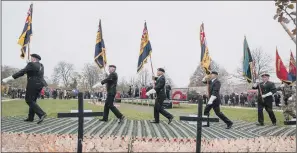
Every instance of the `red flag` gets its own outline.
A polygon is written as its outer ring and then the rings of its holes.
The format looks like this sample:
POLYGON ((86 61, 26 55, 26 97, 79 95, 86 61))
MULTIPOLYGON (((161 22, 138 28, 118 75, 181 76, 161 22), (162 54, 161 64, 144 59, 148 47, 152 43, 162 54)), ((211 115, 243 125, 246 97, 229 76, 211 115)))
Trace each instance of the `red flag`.
POLYGON ((296 62, 293 56, 293 55, 292 51, 290 57, 289 72, 289 80, 293 82, 296 81, 296 62))
POLYGON ((288 81, 288 70, 287 72, 286 68, 283 63, 278 53, 278 51, 276 48, 276 73, 278 78, 283 81, 288 81))

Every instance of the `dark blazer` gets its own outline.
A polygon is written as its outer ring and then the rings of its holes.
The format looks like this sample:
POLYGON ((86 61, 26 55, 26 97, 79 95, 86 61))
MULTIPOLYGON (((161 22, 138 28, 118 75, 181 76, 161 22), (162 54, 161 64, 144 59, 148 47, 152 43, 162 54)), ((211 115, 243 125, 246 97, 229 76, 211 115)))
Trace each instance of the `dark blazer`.
MULTIPOLYGON (((211 95, 216 96, 216 98, 213 102, 214 105, 220 105, 221 101, 220 95, 220 91, 221 83, 220 82, 217 78, 213 81, 208 81, 209 85, 209 89, 210 97, 211 95)), ((206 82, 202 82, 206 84, 208 83, 206 82)))
POLYGON ((158 78, 159 77, 155 77, 156 83, 154 90, 156 91, 157 98, 166 98, 165 87, 166 80, 164 76, 164 75, 161 76, 158 78))
POLYGON ((102 86, 103 85, 106 84, 107 93, 113 95, 117 94, 116 93, 116 90, 118 78, 118 76, 116 72, 113 72, 109 74, 107 78, 101 81, 102 86))
POLYGON ((37 62, 29 62, 24 69, 22 69, 11 76, 15 79, 16 79, 24 75, 25 73, 27 76, 27 90, 34 89, 40 89, 48 85, 44 79, 44 67, 41 63, 37 62))
MULTIPOLYGON (((258 101, 261 102, 262 102, 262 96, 270 92, 272 92, 272 94, 276 93, 276 91, 277 91, 274 83, 269 81, 268 80, 265 84, 262 82, 260 83, 260 87, 262 94, 262 95, 261 94, 259 89, 259 85, 256 87, 252 87, 252 89, 258 89, 258 101)), ((267 102, 271 102, 271 104, 274 100, 273 101, 273 96, 267 96, 269 97, 265 97, 264 100, 265 104, 267 102)))

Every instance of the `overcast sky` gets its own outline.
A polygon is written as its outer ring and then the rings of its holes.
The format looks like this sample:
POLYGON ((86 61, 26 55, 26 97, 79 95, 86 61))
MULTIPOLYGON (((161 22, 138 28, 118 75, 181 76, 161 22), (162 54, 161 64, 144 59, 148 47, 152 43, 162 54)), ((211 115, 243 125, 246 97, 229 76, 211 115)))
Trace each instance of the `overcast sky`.
MULTIPOLYGON (((99 19, 102 19, 102 25, 107 54, 108 63, 117 65, 119 77, 136 76, 137 64, 140 46, 140 41, 145 19, 147 22, 148 30, 153 51, 152 58, 154 68, 165 67, 167 72, 178 87, 183 87, 188 85, 190 77, 199 63, 200 55, 200 47, 199 32, 201 23, 204 22, 207 41, 211 57, 230 72, 235 72, 236 67, 241 66, 240 60, 243 55, 243 40, 245 34, 251 49, 260 47, 273 58, 272 66, 275 62, 275 48, 278 46, 280 56, 287 62, 291 48, 295 56, 296 49, 295 45, 279 23, 272 19, 276 9, 273 1, 261 2, 217 2, 213 1, 209 2, 204 1, 198 2, 139 2, 76 2, 34 2, 33 15, 33 35, 30 52, 40 54, 45 68, 45 75, 50 77, 56 64, 61 60, 75 64, 77 72, 83 68, 84 63, 93 62, 94 56, 95 42, 99 19)), ((20 59, 20 47, 17 43, 18 38, 22 32, 30 2, 26 1, 22 2, 14 2, 3 1, 2 6, 2 64, 21 68, 25 66, 25 60, 20 59)), ((146 66, 150 71, 150 63, 146 66)))

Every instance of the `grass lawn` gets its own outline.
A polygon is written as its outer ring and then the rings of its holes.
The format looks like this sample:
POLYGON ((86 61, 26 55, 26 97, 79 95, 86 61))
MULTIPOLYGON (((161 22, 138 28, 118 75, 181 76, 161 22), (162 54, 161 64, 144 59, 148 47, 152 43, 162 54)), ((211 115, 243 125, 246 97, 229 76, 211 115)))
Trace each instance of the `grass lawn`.
MULTIPOLYGON (((38 103, 43 110, 47 113, 49 117, 56 117, 58 112, 70 112, 70 110, 77 110, 78 105, 77 100, 38 100, 38 103)), ((138 120, 153 120, 153 107, 129 104, 119 103, 120 107, 119 108, 122 113, 129 119, 138 120)), ((26 117, 28 113, 28 106, 24 100, 16 100, 14 101, 2 102, 2 116, 22 116, 26 117)), ((251 122, 257 122, 257 110, 242 109, 230 108, 221 108, 221 111, 228 117, 232 120, 241 120, 251 122)), ((180 106, 182 107, 167 110, 174 115, 176 120, 180 118, 178 116, 184 115, 186 116, 190 114, 197 114, 197 105, 190 105, 184 104, 180 106)), ((85 100, 84 109, 86 110, 99 111, 103 111, 103 106, 98 106, 90 104, 85 100)), ((284 118, 281 112, 274 112, 276 116, 278 125, 283 125, 284 118)), ((271 122, 265 110, 264 109, 264 114, 265 122, 268 126, 271 122)), ((110 111, 110 118, 115 118, 114 114, 110 111)), ((165 119, 161 114, 161 119, 165 119)), ((212 110, 211 112, 212 116, 214 113, 212 110)))

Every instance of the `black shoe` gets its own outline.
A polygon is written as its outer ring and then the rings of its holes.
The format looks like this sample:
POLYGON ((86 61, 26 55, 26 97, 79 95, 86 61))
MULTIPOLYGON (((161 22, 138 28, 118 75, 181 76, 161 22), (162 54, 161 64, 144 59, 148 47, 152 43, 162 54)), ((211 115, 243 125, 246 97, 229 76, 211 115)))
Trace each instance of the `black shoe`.
POLYGON ((264 123, 258 123, 255 125, 260 126, 264 126, 264 123))
POLYGON ((45 114, 42 116, 41 117, 37 123, 38 124, 42 123, 45 118, 46 118, 47 114, 45 114))
POLYGON ((173 117, 169 118, 168 124, 170 124, 172 121, 174 117, 172 116, 173 117))
POLYGON ((276 126, 276 123, 272 123, 273 126, 276 126))
POLYGON ((202 125, 202 127, 210 127, 207 125, 202 125))
POLYGON ((154 123, 158 124, 160 122, 155 121, 151 121, 150 123, 154 123))
POLYGON ((105 119, 100 119, 99 121, 107 122, 109 120, 105 119))
POLYGON ((26 122, 33 122, 34 120, 28 118, 23 120, 26 122))
POLYGON ((227 129, 231 129, 231 128, 233 124, 233 122, 232 122, 228 124, 226 128, 227 129))
POLYGON ((125 118, 125 116, 123 116, 120 118, 119 119, 118 123, 122 123, 125 118))

